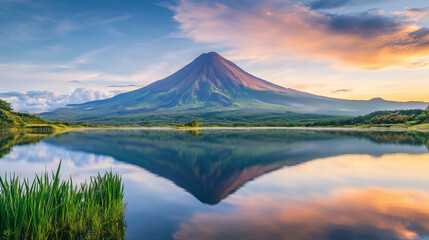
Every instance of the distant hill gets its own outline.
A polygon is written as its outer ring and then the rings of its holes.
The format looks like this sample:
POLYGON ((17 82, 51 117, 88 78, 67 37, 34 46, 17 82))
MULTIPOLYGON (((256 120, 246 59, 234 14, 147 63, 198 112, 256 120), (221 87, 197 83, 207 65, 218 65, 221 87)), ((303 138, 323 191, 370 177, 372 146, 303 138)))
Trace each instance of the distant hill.
POLYGON ((40 115, 44 118, 50 120, 74 121, 81 120, 108 119, 117 117, 124 118, 135 118, 146 114, 173 113, 184 114, 192 112, 208 112, 231 111, 246 113, 281 112, 290 112, 329 115, 356 116, 380 110, 415 109, 424 109, 429 103, 417 102, 398 102, 388 101, 378 98, 367 101, 345 100, 330 98, 311 94, 279 86, 256 77, 246 72, 233 63, 214 52, 203 54, 180 70, 164 79, 160 80, 140 89, 118 95, 108 99, 73 105, 40 115))

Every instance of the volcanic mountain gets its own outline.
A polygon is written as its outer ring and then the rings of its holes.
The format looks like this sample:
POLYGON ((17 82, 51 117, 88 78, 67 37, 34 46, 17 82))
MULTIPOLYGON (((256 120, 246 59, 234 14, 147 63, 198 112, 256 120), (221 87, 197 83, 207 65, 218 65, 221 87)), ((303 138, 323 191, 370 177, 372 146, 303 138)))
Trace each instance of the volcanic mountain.
POLYGON ((116 116, 138 115, 146 113, 159 113, 207 111, 271 112, 293 112, 322 114, 345 115, 353 116, 379 110, 416 109, 424 109, 429 104, 421 102, 396 102, 388 101, 378 98, 367 101, 343 100, 319 96, 279 86, 256 77, 246 72, 230 61, 214 52, 210 52, 201 55, 193 61, 175 73, 165 78, 140 89, 118 95, 108 99, 69 106, 65 108, 58 109, 51 113, 41 114, 46 118, 52 120, 58 119, 58 116, 68 116, 71 120, 83 119, 100 118, 116 116))

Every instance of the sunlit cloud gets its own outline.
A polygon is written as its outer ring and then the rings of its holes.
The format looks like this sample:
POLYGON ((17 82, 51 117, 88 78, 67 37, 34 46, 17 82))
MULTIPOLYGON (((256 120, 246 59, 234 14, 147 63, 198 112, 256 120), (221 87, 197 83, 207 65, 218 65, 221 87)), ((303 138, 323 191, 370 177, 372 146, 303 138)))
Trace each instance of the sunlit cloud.
POLYGON ((285 1, 281 4, 277 1, 266 1, 245 5, 212 3, 183 0, 176 6, 170 7, 175 13, 175 20, 180 23, 180 29, 185 36, 200 42, 212 43, 220 47, 230 48, 229 54, 238 58, 280 59, 291 58, 306 58, 321 61, 330 61, 338 65, 343 65, 356 68, 374 70, 393 67, 414 68, 420 68, 427 67, 429 48, 429 29, 421 26, 410 18, 399 17, 398 14, 387 14, 381 11, 371 11, 353 14, 323 14, 314 10, 295 1, 285 1))
POLYGON ((401 16, 403 16, 407 18, 411 21, 416 21, 414 22, 423 21, 428 21, 429 19, 429 8, 406 8, 406 10, 404 11, 399 11, 392 13, 401 16))

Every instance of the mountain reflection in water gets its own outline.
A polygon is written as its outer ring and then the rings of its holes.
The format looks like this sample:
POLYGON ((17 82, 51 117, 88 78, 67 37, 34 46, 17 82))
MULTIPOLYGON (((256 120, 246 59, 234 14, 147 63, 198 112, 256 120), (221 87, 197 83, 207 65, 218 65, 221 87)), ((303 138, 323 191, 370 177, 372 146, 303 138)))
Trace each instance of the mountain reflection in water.
POLYGON ((346 154, 361 154, 380 155, 388 153, 406 152, 409 145, 428 147, 429 133, 388 132, 329 131, 270 130, 238 130, 234 131, 208 130, 199 132, 119 130, 73 132, 63 135, 60 141, 54 138, 46 139, 46 142, 73 150, 89 152, 113 157, 117 160, 136 165, 162 177, 170 180, 193 195, 203 203, 216 204, 238 189, 247 182, 261 175, 285 166, 291 166, 315 159, 346 154), (371 142, 378 143, 382 145, 371 144, 371 142))
POLYGON ((286 194, 280 191, 265 190, 257 192, 253 191, 246 195, 234 196, 225 200, 229 205, 236 206, 232 211, 224 212, 198 213, 186 221, 181 223, 180 230, 175 233, 175 239, 237 239, 241 237, 245 239, 292 239, 296 240, 307 239, 415 239, 419 237, 429 237, 429 193, 424 191, 428 189, 429 176, 425 173, 429 170, 429 154, 412 155, 408 154, 394 154, 381 157, 375 157, 364 155, 351 155, 329 158, 292 167, 275 173, 264 179, 266 185, 283 186, 288 182, 298 181, 297 185, 302 188, 308 188, 312 186, 316 188, 331 188, 329 196, 315 191, 303 194, 286 194), (375 187, 370 185, 377 181, 381 186, 375 187), (406 187, 414 184, 415 189, 406 189, 406 187))
POLYGON ((61 158, 65 177, 71 174, 75 182, 83 182, 95 174, 112 168, 123 176, 128 204, 127 211, 127 239, 282 239, 300 240, 321 239, 424 239, 429 237, 429 164, 428 133, 408 132, 389 132, 286 130, 207 130, 193 131, 153 130, 98 130, 71 132, 57 136, 3 133, 0 146, 3 155, 0 161, 0 168, 6 171, 17 171, 25 176, 32 176, 36 172, 56 166, 61 158))

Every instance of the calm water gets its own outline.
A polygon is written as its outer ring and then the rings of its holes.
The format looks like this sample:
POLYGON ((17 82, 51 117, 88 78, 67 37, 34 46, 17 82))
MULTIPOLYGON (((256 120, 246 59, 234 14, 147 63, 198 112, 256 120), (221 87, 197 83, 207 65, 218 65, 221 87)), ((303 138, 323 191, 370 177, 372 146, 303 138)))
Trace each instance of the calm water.
POLYGON ((127 209, 128 239, 360 239, 429 239, 429 133, 371 132, 281 130, 208 130, 187 132, 168 130, 95 130, 51 136, 1 133, 0 152, 0 173, 15 171, 27 177, 33 177, 34 173, 55 168, 62 158, 63 163, 62 174, 65 179, 72 174, 74 181, 82 182, 97 173, 111 169, 122 174, 125 184, 127 209))

